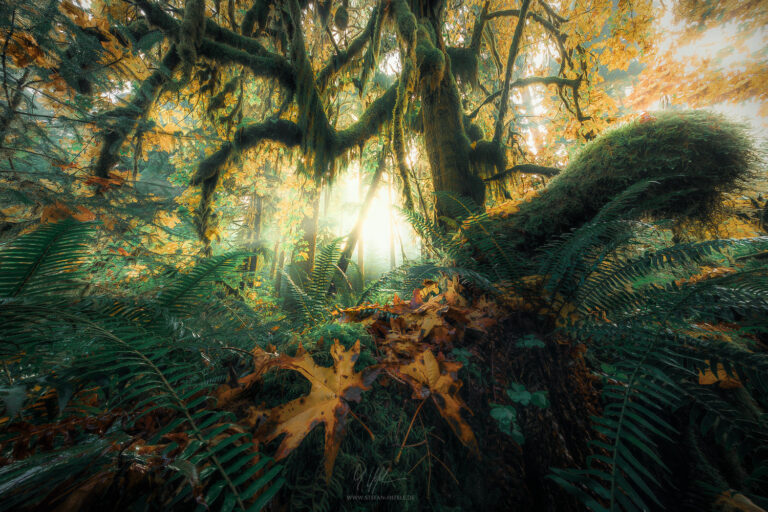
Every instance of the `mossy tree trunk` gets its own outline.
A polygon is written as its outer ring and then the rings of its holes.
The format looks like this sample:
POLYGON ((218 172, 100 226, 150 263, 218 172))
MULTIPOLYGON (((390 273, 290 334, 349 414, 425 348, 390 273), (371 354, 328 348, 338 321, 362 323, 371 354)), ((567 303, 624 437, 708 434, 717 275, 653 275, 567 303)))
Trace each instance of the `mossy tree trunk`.
MULTIPOLYGON (((419 91, 422 101, 422 118, 424 129, 424 140, 431 171, 432 180, 435 192, 447 192, 454 195, 469 197, 481 205, 484 201, 485 187, 481 179, 472 172, 470 165, 470 142, 464 130, 461 106, 457 84, 450 70, 450 62, 438 86, 434 87, 427 81, 423 80, 419 91)), ((438 216, 447 215, 446 208, 438 198, 436 205, 438 216)))
MULTIPOLYGON (((408 174, 404 148, 403 119, 409 98, 413 95, 421 100, 421 116, 424 134, 424 141, 435 192, 447 192, 454 195, 470 197, 479 203, 483 203, 485 190, 482 181, 472 173, 470 162, 470 141, 465 132, 463 121, 463 112, 458 87, 452 71, 451 60, 442 36, 444 0, 395 0, 393 4, 394 16, 399 34, 404 43, 402 54, 403 66, 393 118, 393 143, 400 172, 406 187, 408 174)), ((449 214, 445 205, 438 199, 435 204, 438 217, 449 214)), ((406 207, 412 207, 408 186, 406 207)))

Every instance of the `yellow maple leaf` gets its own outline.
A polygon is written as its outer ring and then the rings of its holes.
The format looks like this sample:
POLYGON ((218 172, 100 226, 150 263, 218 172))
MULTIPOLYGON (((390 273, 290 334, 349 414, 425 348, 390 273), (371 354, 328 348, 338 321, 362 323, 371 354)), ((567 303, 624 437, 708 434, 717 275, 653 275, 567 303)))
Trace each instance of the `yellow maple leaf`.
MULTIPOLYGON (((325 452, 324 463, 326 478, 330 477, 345 431, 347 414, 350 410, 348 401, 359 402, 362 391, 370 389, 370 384, 377 374, 376 370, 365 375, 361 372, 354 372, 354 366, 360 354, 360 344, 359 339, 350 350, 346 349, 335 339, 330 351, 334 362, 333 367, 324 367, 317 365, 309 354, 301 346, 294 357, 283 356, 272 362, 271 366, 297 371, 310 381, 312 386, 309 394, 272 409, 266 413, 267 420, 259 430, 258 436, 268 442, 284 434, 285 435, 275 455, 275 461, 285 457, 296 448, 311 430, 321 423, 325 425, 325 452)), ((251 417, 253 422, 259 418, 257 414, 251 417)))

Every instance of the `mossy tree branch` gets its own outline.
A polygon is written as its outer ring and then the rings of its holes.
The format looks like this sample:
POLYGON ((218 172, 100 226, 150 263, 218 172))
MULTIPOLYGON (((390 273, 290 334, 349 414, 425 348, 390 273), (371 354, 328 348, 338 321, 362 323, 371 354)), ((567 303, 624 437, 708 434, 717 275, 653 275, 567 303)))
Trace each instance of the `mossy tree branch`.
POLYGON ((340 71, 350 62, 361 54, 367 43, 373 44, 372 37, 375 31, 380 24, 380 19, 382 12, 381 2, 374 9, 364 29, 347 45, 346 49, 341 50, 332 56, 326 64, 318 73, 316 78, 318 86, 321 91, 325 89, 331 77, 340 71))
POLYGON ((488 182, 499 180, 507 176, 515 174, 535 174, 550 177, 558 175, 561 171, 560 169, 554 167, 535 165, 537 164, 518 164, 492 176, 484 179, 483 181, 487 183, 488 182))
POLYGON ((150 75, 142 84, 128 105, 114 109, 103 114, 101 118, 106 124, 101 134, 101 150, 93 168, 93 172, 97 177, 107 178, 110 169, 118 162, 120 149, 130 133, 134 131, 140 119, 146 115, 160 90, 171 78, 174 71, 182 61, 173 45, 162 60, 159 68, 150 75))
MULTIPOLYGON (((294 72, 289 62, 282 56, 268 51, 255 39, 238 34, 217 24, 208 18, 205 23, 205 35, 201 41, 199 51, 201 56, 219 62, 240 64, 249 68, 256 76, 276 78, 286 89, 292 91, 295 84, 294 72)), ((161 29, 173 39, 178 39, 180 27, 180 23, 156 5, 146 0, 136 0, 137 4, 144 13, 149 23, 161 29)))
POLYGON ((515 30, 508 54, 508 60, 505 73, 504 84, 502 88, 501 97, 493 138, 493 143, 500 144, 501 140, 504 123, 504 119, 508 108, 510 86, 512 73, 517 55, 519 50, 526 18, 530 4, 530 0, 523 0, 515 30))

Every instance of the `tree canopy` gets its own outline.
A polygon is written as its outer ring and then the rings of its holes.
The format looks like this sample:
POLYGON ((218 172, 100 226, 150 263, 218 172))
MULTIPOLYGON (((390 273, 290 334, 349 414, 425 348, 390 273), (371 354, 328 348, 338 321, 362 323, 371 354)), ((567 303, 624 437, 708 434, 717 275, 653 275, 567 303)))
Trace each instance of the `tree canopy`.
POLYGON ((767 506, 768 218, 765 142, 768 5, 763 1, 532 0, 5 0, 0 7, 0 281, 0 510, 96 510, 106 501, 116 510, 194 509, 561 510, 761 510, 767 506), (732 113, 753 113, 750 125, 732 113))

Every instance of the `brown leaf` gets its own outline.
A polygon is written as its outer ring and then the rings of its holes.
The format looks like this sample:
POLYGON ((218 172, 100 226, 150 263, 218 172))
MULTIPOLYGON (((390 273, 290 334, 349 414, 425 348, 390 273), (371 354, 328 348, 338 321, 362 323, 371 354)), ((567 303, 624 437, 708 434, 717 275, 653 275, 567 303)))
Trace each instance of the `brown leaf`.
POLYGON ((463 444, 469 448, 475 455, 479 453, 478 445, 473 432, 460 413, 461 409, 469 409, 459 395, 462 383, 457 377, 457 373, 463 364, 458 362, 444 360, 441 355, 439 359, 434 356, 431 350, 427 349, 409 364, 396 367, 396 373, 410 384, 414 390, 414 398, 423 399, 430 396, 443 417, 463 444))
POLYGON ((714 510, 725 512, 766 512, 764 509, 754 504, 750 499, 734 490, 728 489, 719 494, 715 502, 715 506, 714 510))

